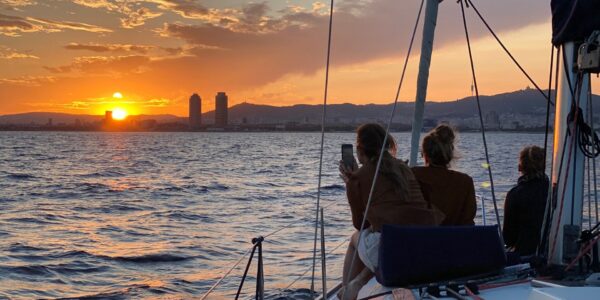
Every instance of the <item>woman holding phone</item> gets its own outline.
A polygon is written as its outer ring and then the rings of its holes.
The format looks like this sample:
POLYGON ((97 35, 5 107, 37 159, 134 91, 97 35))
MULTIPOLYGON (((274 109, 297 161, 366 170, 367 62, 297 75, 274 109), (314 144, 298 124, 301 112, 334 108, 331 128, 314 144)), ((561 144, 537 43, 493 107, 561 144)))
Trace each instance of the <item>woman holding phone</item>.
POLYGON ((339 295, 341 299, 355 299, 360 289, 372 276, 377 267, 380 232, 383 224, 416 225, 435 225, 440 224, 443 218, 443 214, 429 205, 423 198, 420 187, 409 167, 402 161, 394 157, 396 152, 396 144, 393 138, 389 135, 383 148, 386 132, 384 128, 377 124, 364 124, 358 128, 356 146, 359 167, 356 161, 348 163, 346 158, 340 162, 340 175, 346 184, 347 196, 352 216, 352 222, 357 231, 352 235, 344 262, 343 287, 339 295), (372 198, 364 227, 361 231, 361 226, 371 190, 380 153, 382 147, 384 150, 378 178, 373 189, 372 198), (349 269, 356 251, 360 259, 356 259, 351 270, 349 269))

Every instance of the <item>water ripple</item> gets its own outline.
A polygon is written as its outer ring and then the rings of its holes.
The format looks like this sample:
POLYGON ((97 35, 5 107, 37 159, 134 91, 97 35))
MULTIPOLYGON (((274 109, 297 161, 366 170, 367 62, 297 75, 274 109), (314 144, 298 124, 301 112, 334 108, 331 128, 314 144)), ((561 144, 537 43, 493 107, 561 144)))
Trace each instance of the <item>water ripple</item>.
MULTIPOLYGON (((314 212, 317 189, 320 137, 319 133, 79 133, 57 132, 0 132, 0 298, 21 299, 50 298, 57 299, 178 299, 199 298, 249 248, 253 237, 266 235, 285 226, 290 227, 267 238, 263 248, 268 299, 311 299, 308 279, 302 279, 291 289, 284 289, 312 263, 314 212)), ((341 144, 355 142, 354 133, 330 133, 326 139, 323 169, 321 201, 325 207, 327 250, 345 242, 352 230, 344 188, 337 169, 341 144)), ((542 134, 508 134, 490 133, 489 137, 500 208, 505 194, 518 177, 516 161, 518 152, 524 144, 544 142, 542 134)), ((474 178, 478 195, 490 199, 490 191, 482 185, 487 179, 487 170, 480 166, 484 161, 479 134, 461 134, 459 148, 463 157, 455 166, 474 178)), ((244 266, 239 266, 215 292, 215 298, 233 298, 244 266)), ((334 286, 341 276, 343 245, 328 261, 328 286, 334 286)), ((399 143, 399 157, 407 159, 409 134, 394 134, 399 143)), ((493 220, 490 201, 486 203, 487 220, 493 220)), ((256 273, 252 264, 250 282, 256 273)), ((248 287, 246 297, 253 292, 248 287)))

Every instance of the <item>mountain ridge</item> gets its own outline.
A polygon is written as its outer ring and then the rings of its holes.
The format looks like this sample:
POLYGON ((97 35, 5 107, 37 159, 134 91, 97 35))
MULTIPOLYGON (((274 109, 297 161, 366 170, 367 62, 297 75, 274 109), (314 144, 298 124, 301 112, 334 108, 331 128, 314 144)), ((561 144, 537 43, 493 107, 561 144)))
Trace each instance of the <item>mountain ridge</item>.
MULTIPOLYGON (((229 107, 229 119, 231 124, 264 124, 303 123, 316 124, 321 122, 322 104, 297 104, 286 106, 277 106, 244 102, 229 107)), ((546 107, 546 100, 537 90, 531 89, 522 90, 492 95, 480 96, 482 112, 485 116, 491 112, 501 117, 518 120, 531 117, 537 119, 545 117, 546 107)), ((327 122, 340 123, 347 123, 382 122, 388 120, 393 104, 363 104, 342 103, 327 105, 327 122)), ((467 97, 451 101, 426 101, 425 118, 440 121, 466 120, 472 118, 478 117, 475 97, 467 97)), ((98 115, 43 112, 31 112, 18 114, 0 115, 0 124, 47 124, 50 118, 54 124, 71 124, 75 122, 93 123, 101 122, 104 116, 98 115)), ((128 118, 132 121, 153 119, 160 123, 187 123, 187 117, 181 117, 169 114, 158 115, 133 115, 128 118)), ((411 124, 414 108, 414 102, 399 102, 394 122, 406 124, 411 124)), ((214 110, 203 113, 203 123, 210 124, 214 119, 214 110)), ((594 94, 593 99, 594 113, 600 112, 600 96, 594 94)))

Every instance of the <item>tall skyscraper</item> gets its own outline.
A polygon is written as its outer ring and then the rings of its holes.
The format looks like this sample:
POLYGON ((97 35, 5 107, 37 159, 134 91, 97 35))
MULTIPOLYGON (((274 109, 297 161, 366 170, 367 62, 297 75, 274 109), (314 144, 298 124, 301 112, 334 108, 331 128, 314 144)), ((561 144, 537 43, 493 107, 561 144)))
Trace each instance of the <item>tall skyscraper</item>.
POLYGON ((228 97, 225 92, 218 92, 215 98, 215 125, 220 127, 224 127, 228 125, 228 97))
POLYGON ((198 129, 201 125, 201 99, 199 95, 195 93, 190 97, 189 102, 189 124, 191 129, 198 129))
POLYGON ((107 125, 111 124, 113 120, 113 112, 111 111, 105 111, 105 115, 104 124, 107 125))

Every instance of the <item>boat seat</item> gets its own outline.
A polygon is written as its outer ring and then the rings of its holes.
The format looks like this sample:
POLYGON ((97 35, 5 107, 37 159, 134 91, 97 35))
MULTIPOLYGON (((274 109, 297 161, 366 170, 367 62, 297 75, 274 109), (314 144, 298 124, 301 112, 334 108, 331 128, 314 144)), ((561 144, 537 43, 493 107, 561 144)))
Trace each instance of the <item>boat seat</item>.
POLYGON ((413 226, 383 225, 379 253, 379 261, 376 276, 378 282, 384 286, 405 287, 449 280, 456 278, 499 272, 507 265, 507 259, 503 243, 499 235, 498 226, 413 226))

